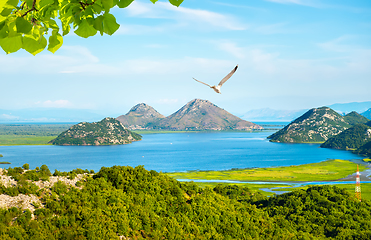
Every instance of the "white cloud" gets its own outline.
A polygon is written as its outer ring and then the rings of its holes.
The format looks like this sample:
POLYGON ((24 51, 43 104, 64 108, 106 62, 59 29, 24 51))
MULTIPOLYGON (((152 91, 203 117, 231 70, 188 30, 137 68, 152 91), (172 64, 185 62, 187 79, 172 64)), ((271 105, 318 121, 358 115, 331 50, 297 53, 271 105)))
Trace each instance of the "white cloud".
POLYGON ((222 41, 224 42, 217 43, 218 48, 236 57, 237 58, 241 59, 245 58, 244 49, 240 47, 237 47, 235 43, 227 41, 222 41))
POLYGON ((313 6, 313 1, 309 0, 266 0, 266 1, 278 3, 283 4, 293 4, 309 6, 313 6))
MULTIPOLYGON (((175 7, 169 3, 159 2, 155 4, 148 3, 144 3, 137 1, 135 1, 128 7, 124 9, 130 17, 151 18, 161 18, 172 19, 175 21, 176 29, 179 29, 180 26, 185 27, 200 28, 204 30, 206 29, 211 30, 244 30, 248 28, 247 25, 240 22, 233 16, 210 11, 206 10, 186 8, 181 6, 179 7, 175 7)), ((129 33, 129 30, 138 31, 132 28, 125 27, 119 32, 124 33, 129 33)), ((165 26, 162 26, 168 28, 172 26, 169 25, 165 26)))
POLYGON ((18 120, 19 118, 19 116, 15 116, 10 114, 1 114, 0 116, 0 120, 18 120))

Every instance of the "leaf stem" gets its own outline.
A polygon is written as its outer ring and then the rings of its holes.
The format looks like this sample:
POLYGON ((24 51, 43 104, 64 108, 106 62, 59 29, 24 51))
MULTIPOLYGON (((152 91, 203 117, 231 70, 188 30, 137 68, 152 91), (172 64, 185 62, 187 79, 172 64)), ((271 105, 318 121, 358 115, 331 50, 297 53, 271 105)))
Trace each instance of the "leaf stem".
MULTIPOLYGON (((35 10, 36 11, 38 10, 35 8, 36 2, 36 0, 33 0, 33 3, 32 8, 25 12, 21 17, 25 17, 28 13, 35 10)), ((24 5, 23 3, 22 5, 24 5)))

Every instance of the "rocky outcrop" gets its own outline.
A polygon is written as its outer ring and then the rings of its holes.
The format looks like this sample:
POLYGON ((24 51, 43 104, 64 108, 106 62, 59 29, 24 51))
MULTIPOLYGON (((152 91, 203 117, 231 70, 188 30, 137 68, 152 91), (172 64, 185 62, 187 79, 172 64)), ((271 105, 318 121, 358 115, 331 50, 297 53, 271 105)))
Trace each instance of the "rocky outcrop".
MULTIPOLYGON (((19 194, 16 196, 11 196, 4 194, 0 194, 0 208, 7 208, 16 207, 24 210, 28 209, 33 213, 37 207, 43 207, 42 202, 38 196, 31 194, 27 195, 23 194, 19 194)), ((59 176, 50 176, 48 181, 33 181, 31 182, 41 189, 46 189, 49 193, 51 188, 59 181, 67 185, 72 187, 81 188, 76 186, 77 182, 82 180, 88 176, 88 174, 77 174, 74 179, 68 179, 67 177, 59 176)), ((11 187, 17 187, 17 182, 10 176, 6 175, 7 170, 0 168, 0 184, 4 185, 6 188, 11 187)), ((26 180, 30 182, 30 180, 26 180)))
POLYGON ((152 129, 152 126, 165 117, 159 113, 152 107, 144 103, 140 103, 131 108, 129 112, 116 118, 118 120, 125 126, 129 129, 131 130, 135 130, 152 129))
POLYGON ((0 194, 0 208, 7 208, 16 207, 25 210, 27 209, 34 213, 35 209, 35 206, 42 206, 41 202, 38 197, 32 194, 28 195, 20 194, 16 196, 13 197, 8 195, 2 194, 0 194))
POLYGON ((251 130, 259 130, 264 129, 258 125, 241 119, 231 114, 225 110, 206 100, 198 99, 194 99, 186 104, 179 110, 173 114, 165 118, 158 123, 154 128, 162 130, 244 130, 242 131, 251 130))

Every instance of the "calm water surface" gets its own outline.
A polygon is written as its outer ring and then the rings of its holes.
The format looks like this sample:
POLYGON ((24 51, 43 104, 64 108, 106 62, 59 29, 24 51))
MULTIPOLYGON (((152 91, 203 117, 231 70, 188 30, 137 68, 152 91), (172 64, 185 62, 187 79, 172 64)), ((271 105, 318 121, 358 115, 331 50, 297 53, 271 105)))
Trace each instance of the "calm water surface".
POLYGON ((25 163, 29 163, 32 169, 45 163, 52 172, 56 169, 63 171, 69 171, 77 168, 99 170, 102 166, 109 167, 115 165, 131 166, 144 165, 145 169, 167 172, 193 170, 222 170, 236 168, 283 166, 295 165, 318 162, 329 159, 362 159, 362 157, 346 151, 319 148, 319 144, 294 144, 272 143, 265 138, 274 132, 266 132, 247 133, 239 132, 216 132, 153 134, 145 134, 142 141, 126 145, 107 146, 0 146, 0 153, 4 155, 0 160, 13 163, 9 165, 0 165, 3 168, 22 166, 25 163))

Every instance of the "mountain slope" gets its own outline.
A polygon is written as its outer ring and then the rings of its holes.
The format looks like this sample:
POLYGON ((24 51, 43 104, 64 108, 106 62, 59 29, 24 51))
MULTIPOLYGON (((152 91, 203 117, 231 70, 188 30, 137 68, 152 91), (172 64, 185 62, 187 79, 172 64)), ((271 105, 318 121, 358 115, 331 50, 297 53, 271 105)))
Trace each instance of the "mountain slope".
POLYGON ((368 122, 370 120, 365 117, 361 115, 354 111, 351 112, 344 116, 344 120, 350 124, 353 125, 360 124, 364 124, 368 122))
POLYGON ((368 109, 368 110, 360 114, 363 116, 369 119, 370 121, 371 119, 371 108, 368 109))
POLYGON ((351 126, 342 116, 333 110, 327 107, 322 107, 320 108, 314 108, 308 111, 300 117, 279 131, 269 136, 270 141, 275 142, 300 143, 311 142, 324 142, 329 138, 338 134, 351 126))
POLYGON ((161 120, 158 124, 152 127, 156 129, 171 130, 243 130, 262 129, 262 127, 253 123, 243 120, 235 116, 206 100, 195 99, 185 104, 181 109, 169 116, 161 120))
POLYGON ((139 103, 141 104, 138 104, 132 108, 130 110, 127 114, 123 115, 120 116, 115 119, 119 120, 124 126, 131 130, 142 129, 149 129, 151 128, 147 126, 149 125, 153 125, 153 124, 166 117, 159 113, 152 107, 144 103, 139 103))
POLYGON ((360 147, 354 151, 352 152, 359 154, 365 155, 369 157, 371 157, 371 141, 368 142, 360 147))
POLYGON ((131 142, 141 140, 141 136, 128 130, 117 120, 113 118, 105 118, 99 122, 95 122, 91 123, 84 122, 74 125, 68 130, 62 133, 55 139, 49 142, 55 145, 107 145, 126 144, 131 142))
POLYGON ((326 148, 343 149, 347 150, 348 149, 355 149, 360 147, 370 141, 371 141, 371 127, 368 126, 363 124, 358 124, 348 129, 347 129, 339 134, 328 139, 325 143, 321 144, 321 147, 326 148))

